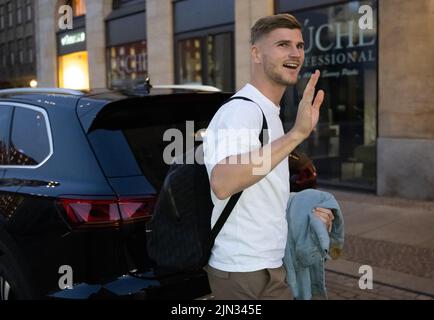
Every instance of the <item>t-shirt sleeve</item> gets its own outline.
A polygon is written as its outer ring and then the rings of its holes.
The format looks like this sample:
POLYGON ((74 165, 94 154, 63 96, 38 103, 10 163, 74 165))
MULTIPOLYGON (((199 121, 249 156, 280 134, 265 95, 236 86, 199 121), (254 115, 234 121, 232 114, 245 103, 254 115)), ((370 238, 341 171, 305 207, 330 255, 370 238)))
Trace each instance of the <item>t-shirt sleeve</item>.
POLYGON ((247 153, 259 148, 261 146, 259 138, 259 134, 262 127, 262 113, 258 106, 251 102, 241 101, 232 101, 220 109, 210 124, 206 132, 204 139, 204 145, 205 163, 210 173, 215 164, 228 157, 234 155, 247 153))

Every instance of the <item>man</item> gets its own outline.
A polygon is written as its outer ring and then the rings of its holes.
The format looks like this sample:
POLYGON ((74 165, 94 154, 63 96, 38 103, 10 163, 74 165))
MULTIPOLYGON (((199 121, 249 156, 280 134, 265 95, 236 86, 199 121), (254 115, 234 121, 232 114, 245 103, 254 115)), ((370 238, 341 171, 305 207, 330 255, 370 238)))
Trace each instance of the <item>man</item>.
MULTIPOLYGON (((304 46, 300 23, 290 14, 280 14, 259 19, 251 30, 251 57, 252 73, 251 82, 234 95, 251 99, 254 102, 238 99, 232 100, 221 107, 212 120, 204 137, 205 162, 210 179, 211 193, 214 204, 212 219, 213 226, 231 196, 243 190, 244 191, 216 239, 209 262, 206 268, 211 288, 216 299, 293 299, 285 279, 286 273, 282 263, 287 236, 287 223, 285 217, 285 212, 289 196, 289 182, 288 155, 304 140, 308 137, 318 122, 319 110, 324 98, 324 93, 321 89, 315 96, 315 86, 320 75, 318 70, 311 76, 299 105, 295 126, 285 135, 279 116, 279 103, 287 86, 295 84, 304 61, 304 46), (264 115, 268 125, 269 144, 261 148, 259 137, 264 115)), ((330 227, 333 215, 329 209, 317 208, 315 214, 330 227)))

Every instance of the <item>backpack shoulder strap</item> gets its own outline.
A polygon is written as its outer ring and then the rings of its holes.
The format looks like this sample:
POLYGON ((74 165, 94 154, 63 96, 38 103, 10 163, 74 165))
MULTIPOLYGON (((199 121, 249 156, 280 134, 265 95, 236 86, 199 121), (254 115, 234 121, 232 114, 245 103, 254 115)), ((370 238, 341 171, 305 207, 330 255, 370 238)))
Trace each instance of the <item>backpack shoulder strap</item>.
POLYGON ((262 128, 259 135, 259 139, 261 144, 262 147, 263 145, 268 143, 269 139, 267 131, 268 129, 268 124, 264 113, 258 103, 257 103, 251 99, 243 96, 234 96, 230 98, 223 104, 223 105, 233 100, 242 100, 251 102, 257 105, 262 114, 263 118, 262 124, 262 128))

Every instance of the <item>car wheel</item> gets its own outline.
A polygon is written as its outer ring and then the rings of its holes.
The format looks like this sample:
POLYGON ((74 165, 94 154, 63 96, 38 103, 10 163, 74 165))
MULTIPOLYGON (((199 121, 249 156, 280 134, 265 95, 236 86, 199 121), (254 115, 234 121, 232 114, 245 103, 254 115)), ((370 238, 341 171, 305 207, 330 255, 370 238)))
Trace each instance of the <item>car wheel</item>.
POLYGON ((13 262, 5 256, 0 256, 0 300, 21 300, 32 299, 32 295, 30 289, 26 284, 23 276, 19 272, 19 268, 16 267, 13 262))

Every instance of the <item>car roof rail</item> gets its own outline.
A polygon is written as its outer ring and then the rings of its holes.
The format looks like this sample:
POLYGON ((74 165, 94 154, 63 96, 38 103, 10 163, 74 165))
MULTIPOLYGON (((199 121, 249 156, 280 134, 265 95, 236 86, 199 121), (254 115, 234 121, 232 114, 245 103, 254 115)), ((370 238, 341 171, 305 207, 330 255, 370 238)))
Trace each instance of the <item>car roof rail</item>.
POLYGON ((9 89, 4 89, 0 90, 0 96, 3 96, 13 94, 30 94, 34 93, 61 94, 72 95, 77 96, 81 96, 85 94, 84 92, 78 90, 62 88, 13 88, 9 89))
POLYGON ((213 86, 206 85, 188 84, 181 84, 177 85, 152 85, 153 90, 154 89, 171 89, 192 90, 199 91, 214 92, 220 92, 222 91, 218 88, 213 86))

